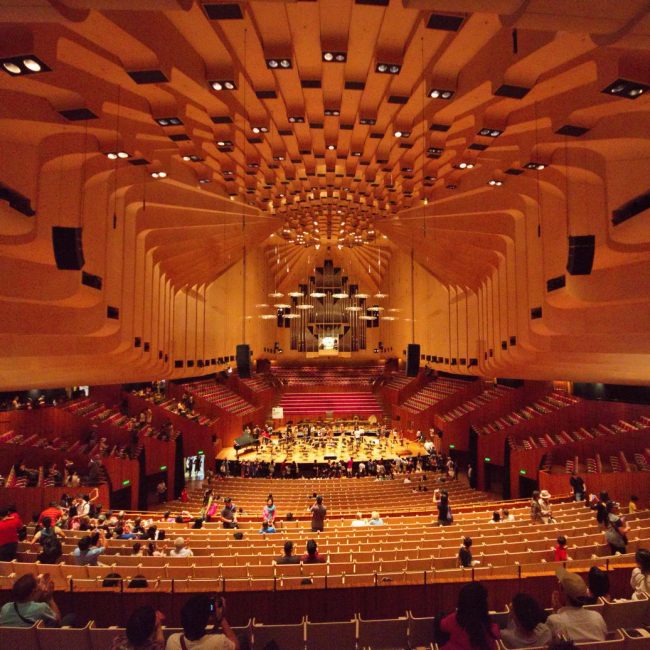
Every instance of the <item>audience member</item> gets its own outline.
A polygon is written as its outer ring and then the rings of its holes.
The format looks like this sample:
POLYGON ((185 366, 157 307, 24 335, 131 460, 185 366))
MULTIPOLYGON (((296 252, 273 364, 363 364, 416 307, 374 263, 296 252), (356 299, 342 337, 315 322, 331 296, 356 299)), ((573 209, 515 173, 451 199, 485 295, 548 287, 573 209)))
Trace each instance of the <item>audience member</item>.
POLYGON ((128 619, 125 632, 114 639, 110 650, 164 650, 165 644, 162 627, 163 614, 150 606, 143 606, 133 611, 128 619))
POLYGON ((555 523, 555 519, 553 518, 551 506, 550 502, 551 496, 548 490, 545 489, 540 492, 539 501, 541 512, 540 512, 543 523, 555 523))
POLYGON ((367 520, 363 518, 363 516, 361 512, 357 512, 356 518, 352 520, 351 525, 353 527, 361 527, 369 525, 367 520))
POLYGON ((625 554, 628 541, 627 536, 627 532, 629 532, 629 528, 624 519, 619 516, 619 506, 618 502, 608 501, 606 505, 606 513, 607 513, 605 537, 609 545, 612 554, 618 553, 625 554))
POLYGON ((544 523, 542 517, 542 507, 540 501, 540 492, 536 490, 532 493, 530 506, 531 518, 531 523, 544 523))
POLYGON ((302 556, 302 562, 306 564, 315 563, 322 563, 327 562, 325 558, 320 556, 318 552, 318 547, 316 541, 312 539, 307 542, 306 547, 306 554, 302 556))
POLYGON ((276 513, 276 509, 273 498, 272 494, 269 494, 267 498, 267 502, 263 509, 263 521, 268 523, 271 526, 273 526, 275 519, 276 513))
POLYGON ((557 544, 554 550, 554 561, 567 561, 568 559, 566 544, 567 546, 567 540, 564 535, 560 535, 557 539, 557 544))
POLYGON ((584 602, 585 605, 592 604, 596 604, 601 597, 609 597, 610 585, 608 573, 596 566, 592 566, 589 570, 587 578, 588 590, 588 595, 584 602))
POLYGON ((78 543, 78 547, 72 552, 75 564, 80 565, 96 566, 100 565, 99 561, 99 557, 105 553, 107 544, 103 530, 93 536, 87 535, 80 539, 78 543))
POLYGON ((630 498, 628 505, 628 512, 629 514, 633 514, 636 512, 637 508, 638 500, 639 500, 637 495, 631 495, 630 498))
POLYGON ((327 511, 326 507, 323 504, 323 499, 319 494, 316 498, 315 503, 308 509, 311 514, 311 528, 312 532, 322 532, 324 529, 324 521, 326 517, 327 511))
POLYGON ((184 632, 172 634, 167 641, 166 650, 239 650, 239 643, 225 617, 225 601, 222 597, 214 600, 204 594, 199 594, 191 597, 185 604, 181 610, 181 621, 184 632), (214 622, 213 630, 209 633, 206 628, 212 618, 214 622), (217 626, 221 627, 223 634, 215 633, 217 626))
POLYGON ((497 646, 496 642, 500 637, 500 632, 498 626, 490 620, 488 610, 487 589, 479 582, 469 582, 462 587, 459 593, 456 611, 443 618, 440 623, 440 630, 449 635, 449 640, 441 646, 443 650, 496 650, 497 646))
POLYGON ((498 511, 494 511, 491 518, 488 523, 494 524, 496 523, 500 523, 501 519, 501 513, 498 511))
POLYGON ((0 508, 0 561, 8 562, 16 559, 17 550, 19 538, 19 531, 24 527, 20 517, 13 508, 0 508))
POLYGON ((191 549, 185 545, 185 541, 183 537, 177 537, 174 541, 174 548, 169 551, 170 557, 191 557, 194 555, 191 549))
POLYGON ((373 511, 369 520, 368 521, 368 525, 371 526, 380 526, 384 525, 383 519, 380 516, 378 511, 373 511))
POLYGON ((546 623, 546 614, 540 604, 530 595, 523 593, 518 593, 513 597, 510 608, 511 612, 507 627, 501 631, 501 637, 504 644, 507 648, 521 648, 531 646, 542 646, 547 644, 552 638, 551 630, 546 623))
POLYGON ((271 534, 276 533, 276 530, 274 526, 265 521, 262 523, 262 527, 259 533, 262 534, 271 534))
POLYGON ((45 564, 55 564, 59 559, 62 553, 62 544, 61 540, 65 539, 65 535, 60 528, 52 524, 52 520, 48 515, 42 519, 42 528, 34 536, 31 541, 32 544, 40 543, 42 549, 37 558, 38 561, 45 564))
POLYGON ((575 469, 572 473, 570 480, 570 485, 573 491, 575 501, 583 501, 585 497, 586 490, 586 486, 583 479, 579 475, 575 469))
POLYGON ((458 556, 459 566, 466 568, 471 568, 473 560, 471 549, 473 543, 471 537, 467 536, 463 538, 462 547, 461 545, 458 556))
POLYGON ((292 541, 286 541, 284 544, 284 555, 283 555, 276 559, 276 564, 299 564, 301 560, 300 561, 300 557, 293 555, 293 551, 294 545, 292 541))
POLYGON ((607 628, 604 620, 600 613, 590 609, 583 608, 587 595, 587 587, 582 577, 563 568, 556 569, 558 579, 559 589, 552 594, 552 606, 554 613, 548 617, 547 622, 555 639, 561 637, 577 642, 588 641, 600 641, 606 638, 607 628))
POLYGON ((637 565, 632 572, 630 582, 633 592, 632 599, 643 599, 644 594, 650 597, 650 553, 647 549, 639 548, 635 554, 635 560, 637 565))
POLYGON ((449 503, 448 493, 445 489, 441 491, 440 501, 438 504, 438 515, 437 519, 438 525, 446 526, 453 523, 453 517, 449 503))
POLYGON ((230 497, 226 497, 224 500, 224 506, 219 517, 224 529, 234 529, 239 528, 237 521, 237 510, 235 505, 230 497))
MULTIPOLYGON (((45 574, 38 579, 32 574, 25 574, 18 578, 13 585, 11 593, 12 601, 5 604, 0 610, 0 625, 14 627, 31 627, 38 621, 43 621, 47 627, 56 627, 62 624, 61 613, 54 599, 54 584, 51 580, 49 574, 45 574)), ((72 620, 65 620, 69 624, 72 620)))

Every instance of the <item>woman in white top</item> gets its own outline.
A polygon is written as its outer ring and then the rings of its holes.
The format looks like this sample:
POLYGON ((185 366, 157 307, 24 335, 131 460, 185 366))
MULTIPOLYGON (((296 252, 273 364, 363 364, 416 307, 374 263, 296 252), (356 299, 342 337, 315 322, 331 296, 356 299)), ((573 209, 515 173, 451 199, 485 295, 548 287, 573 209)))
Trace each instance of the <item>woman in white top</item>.
POLYGON ((639 599, 644 594, 650 596, 650 552, 646 549, 637 549, 635 556, 637 567, 633 569, 631 576, 630 584, 634 591, 632 597, 634 599, 639 599))

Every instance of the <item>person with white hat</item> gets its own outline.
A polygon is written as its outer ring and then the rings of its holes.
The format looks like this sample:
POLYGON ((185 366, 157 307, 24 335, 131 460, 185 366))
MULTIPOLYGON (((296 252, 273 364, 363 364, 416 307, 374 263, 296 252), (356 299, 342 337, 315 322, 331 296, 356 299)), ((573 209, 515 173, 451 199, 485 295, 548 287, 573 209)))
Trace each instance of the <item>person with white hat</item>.
POLYGON ((552 605, 554 612, 546 621, 554 637, 568 639, 575 642, 596 641, 605 640, 607 633, 607 626, 601 614, 594 610, 582 608, 588 596, 587 587, 582 577, 563 568, 557 568, 556 573, 559 583, 559 589, 552 594, 552 605))
POLYGON ((185 546, 185 541, 183 537, 179 537, 174 540, 174 548, 170 552, 170 557, 190 557, 194 555, 191 549, 185 546))
POLYGON ((544 523, 554 523, 555 521, 552 515, 550 502, 551 496, 548 490, 545 489, 540 492, 540 497, 539 501, 541 509, 541 518, 544 523))

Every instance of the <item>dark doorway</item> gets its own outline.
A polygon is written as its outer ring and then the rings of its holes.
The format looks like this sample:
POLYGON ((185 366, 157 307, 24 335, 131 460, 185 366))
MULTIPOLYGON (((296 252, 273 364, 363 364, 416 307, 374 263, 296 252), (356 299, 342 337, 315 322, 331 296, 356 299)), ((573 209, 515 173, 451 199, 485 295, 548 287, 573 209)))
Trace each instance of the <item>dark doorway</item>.
POLYGON ((538 481, 535 480, 522 475, 519 475, 519 494, 520 498, 530 498, 534 490, 539 490, 538 481))

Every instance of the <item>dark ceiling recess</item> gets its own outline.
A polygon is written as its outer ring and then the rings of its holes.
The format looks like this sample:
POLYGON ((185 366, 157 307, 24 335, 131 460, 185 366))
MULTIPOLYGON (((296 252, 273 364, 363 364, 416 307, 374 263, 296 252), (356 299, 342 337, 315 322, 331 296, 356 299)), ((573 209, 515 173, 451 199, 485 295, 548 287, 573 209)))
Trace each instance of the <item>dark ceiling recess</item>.
POLYGON ((388 101, 388 103, 397 104, 402 104, 402 105, 407 103, 409 99, 409 97, 405 96, 389 96, 388 101))
POLYGON ((301 87, 304 88, 313 89, 317 89, 321 88, 321 81, 319 80, 301 80, 301 87))
POLYGON ((137 158, 133 159, 128 159, 129 164, 133 165, 134 166, 141 166, 151 164, 149 163, 151 162, 146 159, 142 158, 137 158))
POLYGON ((583 135, 589 131, 589 128, 574 125, 566 124, 556 131, 557 134, 570 136, 575 137, 579 137, 583 135))
POLYGON ((497 88, 493 93, 498 96, 507 97, 515 99, 521 99, 529 93, 531 89, 526 87, 504 84, 497 88))
POLYGON ((346 82, 345 83, 345 89, 348 90, 356 90, 361 91, 365 89, 365 83, 360 81, 348 81, 346 82))
POLYGON ((168 79, 164 73, 160 70, 143 70, 139 71, 128 71, 128 73, 135 83, 142 84, 163 83, 168 82, 168 79))
POLYGON ((26 216, 33 216, 37 213, 32 208, 30 199, 16 191, 0 183, 0 199, 8 202, 10 207, 26 216))
POLYGON ((205 11, 208 18, 212 20, 230 20, 243 19, 243 14, 240 5, 236 3, 208 3, 203 5, 205 11))
POLYGON ((232 123, 232 118, 229 116, 212 116, 211 119, 213 123, 218 124, 228 124, 232 123))
POLYGON ((427 24, 427 28, 432 29, 455 32, 459 30, 465 17, 461 16, 444 14, 434 14, 429 17, 427 24))
POLYGON ((389 2, 389 0, 355 0, 355 3, 360 5, 379 6, 388 6, 389 2))
POLYGON ((77 109, 72 109, 60 111, 59 112, 61 116, 70 121, 80 121, 85 120, 96 119, 99 117, 90 110, 86 108, 81 108, 77 109))
POLYGON ((431 124, 430 129, 431 131, 447 132, 451 128, 450 125, 441 124, 435 124, 437 123, 431 124))
POLYGON ((261 90, 255 92, 257 98, 260 99, 276 99, 277 97, 277 93, 273 90, 261 90))

